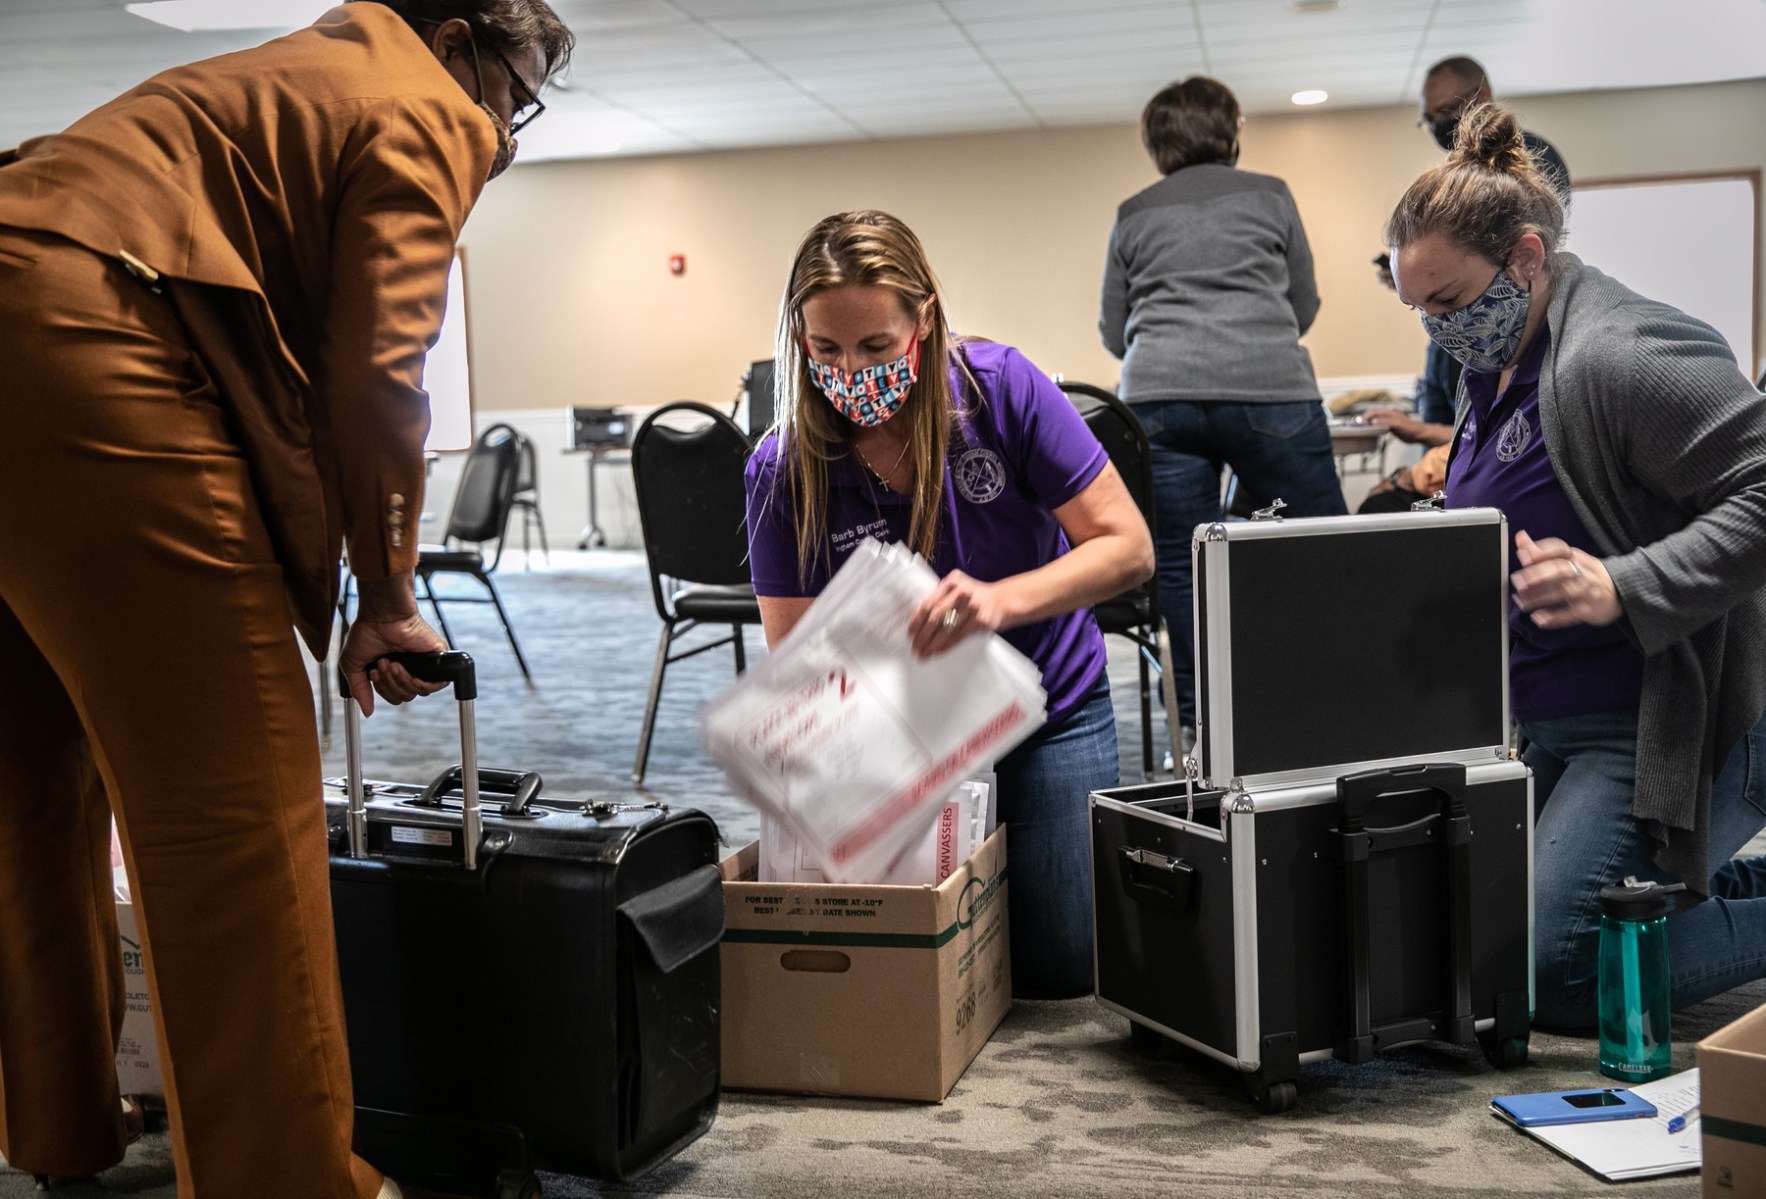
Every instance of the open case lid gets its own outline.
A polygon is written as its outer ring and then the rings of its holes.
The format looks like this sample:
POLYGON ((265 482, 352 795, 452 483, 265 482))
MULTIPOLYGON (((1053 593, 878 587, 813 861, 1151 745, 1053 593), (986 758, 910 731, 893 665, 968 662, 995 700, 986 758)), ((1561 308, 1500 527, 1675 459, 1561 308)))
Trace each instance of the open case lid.
POLYGON ((1505 517, 1495 508, 1363 516, 1216 523, 1198 527, 1193 542, 1199 769, 1207 785, 1247 788, 1305 782, 1382 766, 1421 761, 1483 762, 1507 756, 1509 736, 1507 612, 1509 542, 1505 517))

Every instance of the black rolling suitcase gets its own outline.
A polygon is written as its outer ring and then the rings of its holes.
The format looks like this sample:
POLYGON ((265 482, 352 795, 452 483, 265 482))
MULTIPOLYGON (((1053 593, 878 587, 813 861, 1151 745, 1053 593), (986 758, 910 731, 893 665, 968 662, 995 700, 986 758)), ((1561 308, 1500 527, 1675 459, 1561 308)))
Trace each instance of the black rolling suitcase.
POLYGON ((1198 779, 1097 792, 1091 798, 1097 993, 1102 1004, 1128 1016, 1143 1048, 1174 1039, 1241 1070, 1259 1108, 1274 1113, 1292 1106, 1302 1063, 1329 1058, 1362 1063, 1378 1051, 1419 1041, 1478 1042, 1494 1065, 1525 1062, 1532 996, 1532 805, 1530 772, 1507 755, 1507 524, 1491 509, 1207 526, 1194 545, 1198 656, 1198 779))
POLYGON ((427 787, 372 783, 361 786, 359 712, 345 699, 349 778, 328 796, 332 894, 356 1099, 356 1150, 395 1179, 446 1191, 518 1199, 539 1193, 534 1170, 625 1181, 644 1173, 708 1131, 719 1095, 719 944, 724 927, 716 825, 702 813, 650 805, 554 804, 538 796, 538 776, 477 769, 473 722, 474 678, 468 654, 398 656, 423 677, 449 679, 460 702, 463 762, 427 787))

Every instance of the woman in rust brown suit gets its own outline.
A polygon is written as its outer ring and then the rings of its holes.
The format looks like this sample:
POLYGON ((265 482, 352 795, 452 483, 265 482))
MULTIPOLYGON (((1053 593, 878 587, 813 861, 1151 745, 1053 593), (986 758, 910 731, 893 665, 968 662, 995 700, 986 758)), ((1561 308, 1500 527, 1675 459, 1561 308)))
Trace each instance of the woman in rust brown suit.
POLYGON ((180 1197, 187 1199, 372 1199, 400 1191, 351 1153, 352 1099, 330 914, 319 757, 308 682, 290 621, 317 653, 328 639, 342 541, 360 586, 362 610, 340 653, 358 703, 403 702, 427 689, 396 667, 370 668, 385 651, 443 646, 417 614, 412 583, 428 414, 422 361, 439 328, 455 240, 483 185, 513 156, 513 129, 537 111, 536 91, 567 60, 572 36, 542 0, 353 0, 306 29, 258 48, 165 72, 57 134, 0 157, 0 888, 0 1151, 12 1166, 50 1176, 92 1174, 121 1160, 126 1134, 113 1063, 124 1002, 106 844, 114 813, 136 899, 164 1062, 180 1197))

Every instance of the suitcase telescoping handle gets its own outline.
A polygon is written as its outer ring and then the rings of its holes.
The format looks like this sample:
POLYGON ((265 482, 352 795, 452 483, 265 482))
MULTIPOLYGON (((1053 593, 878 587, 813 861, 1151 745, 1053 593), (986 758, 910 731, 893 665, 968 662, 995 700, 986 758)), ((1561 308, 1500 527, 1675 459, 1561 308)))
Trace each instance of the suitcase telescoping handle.
MULTIPOLYGON (((1470 819, 1466 803, 1466 770, 1462 763, 1429 763, 1359 772, 1336 780, 1341 824, 1336 832, 1345 869, 1346 930, 1349 967, 1346 972, 1347 1038, 1338 1056, 1353 1063, 1369 1060, 1375 1047, 1371 1017, 1370 974, 1372 910, 1368 876, 1370 855, 1431 842, 1439 845, 1445 858, 1447 889, 1447 973, 1441 1039, 1463 1044, 1472 1040, 1470 819), (1441 809, 1405 824, 1386 827, 1367 826, 1368 808, 1385 797, 1431 790, 1441 798, 1441 809)), ((1397 1030, 1393 1040, 1418 1039, 1397 1030)))
MULTIPOLYGON (((475 668, 470 654, 458 651, 427 653, 399 652, 386 655, 384 659, 401 665, 418 680, 451 684, 458 702, 461 740, 462 830, 465 869, 475 869, 482 827, 478 781, 474 704, 476 697, 475 668)), ((361 764, 360 710, 351 700, 348 682, 338 672, 345 713, 348 834, 352 859, 368 858, 366 795, 361 764)))

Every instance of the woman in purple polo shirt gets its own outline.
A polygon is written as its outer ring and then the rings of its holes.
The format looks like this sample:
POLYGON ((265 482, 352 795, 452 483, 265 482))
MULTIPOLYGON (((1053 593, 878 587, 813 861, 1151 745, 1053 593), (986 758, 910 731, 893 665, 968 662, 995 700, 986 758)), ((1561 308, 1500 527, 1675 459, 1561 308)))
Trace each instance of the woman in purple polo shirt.
POLYGON ((769 645, 784 639, 855 546, 868 537, 906 544, 929 562, 943 581, 914 611, 902 613, 918 654, 940 654, 964 637, 998 633, 1039 665, 1048 699, 1047 725, 997 763, 1000 818, 1010 826, 1013 989, 1022 996, 1061 997, 1088 993, 1092 984, 1091 893, 1086 795, 1119 782, 1118 753, 1101 636, 1090 606, 1149 578, 1154 560, 1148 528, 1102 447, 1057 386, 1009 346, 953 338, 931 268, 915 234, 887 213, 863 211, 830 216, 813 227, 798 249, 782 305, 779 332, 780 424, 759 445, 747 469, 751 570, 769 645))
POLYGON ((1486 105, 1464 116, 1451 158, 1413 183, 1387 224, 1400 298, 1421 312, 1430 337, 1466 364, 1446 488, 1449 507, 1498 506, 1516 531, 1510 620, 1512 708, 1525 739, 1540 811, 1535 837, 1537 1018, 1559 1028, 1594 1025, 1599 888, 1630 876, 1685 883, 1690 901, 1669 919, 1672 1001, 1682 1007, 1766 975, 1766 858, 1731 859, 1766 823, 1766 403, 1740 371, 1722 338, 1704 323, 1636 293, 1558 249, 1565 229, 1562 201, 1538 171, 1512 115, 1486 105))

